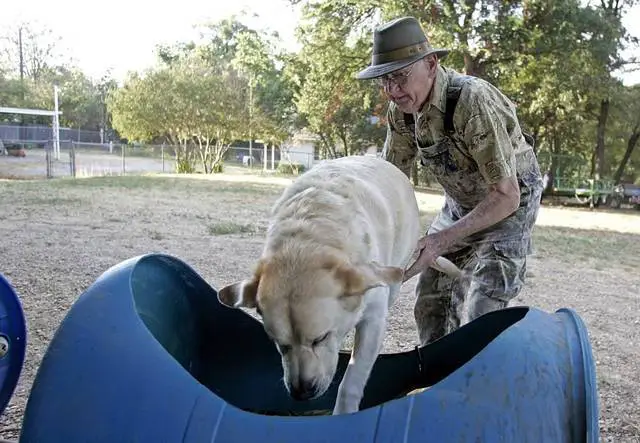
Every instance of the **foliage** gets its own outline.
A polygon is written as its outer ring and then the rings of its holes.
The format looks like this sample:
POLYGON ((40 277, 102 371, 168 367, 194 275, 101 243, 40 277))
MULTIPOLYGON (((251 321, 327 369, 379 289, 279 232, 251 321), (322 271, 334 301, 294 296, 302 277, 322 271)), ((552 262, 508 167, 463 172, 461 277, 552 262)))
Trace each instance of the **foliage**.
MULTIPOLYGON (((606 155, 599 140, 607 132, 608 114, 609 101, 619 99, 612 92, 623 88, 611 73, 628 62, 620 57, 621 49, 635 43, 621 25, 620 14, 635 1, 602 1, 594 6, 575 0, 557 0, 502 1, 494 0, 436 1, 394 0, 382 3, 371 0, 354 0, 342 2, 335 0, 295 1, 291 3, 303 3, 306 9, 310 30, 302 26, 303 58, 306 49, 317 58, 329 53, 322 65, 327 70, 318 69, 320 78, 326 82, 341 65, 346 77, 366 65, 371 37, 364 38, 366 48, 357 49, 360 39, 373 24, 403 15, 413 15, 421 21, 433 46, 450 48, 451 52, 442 64, 484 78, 497 85, 517 104, 523 127, 535 136, 537 148, 554 156, 570 154, 583 163, 592 165, 592 173, 610 176, 623 158, 624 150, 622 144, 607 143, 606 155), (335 66, 330 65, 331 59, 339 59, 335 66), (361 57, 355 64, 348 61, 361 57), (330 37, 319 35, 324 30, 330 37)), ((316 86, 308 95, 316 105, 329 98, 332 87, 323 90, 316 86)), ((308 106, 309 122, 316 122, 326 109, 320 107, 312 108, 308 106)), ((348 106, 351 95, 340 94, 342 106, 348 106)), ((340 84, 350 84, 343 78, 339 78, 340 84)), ((306 103, 301 100, 298 104, 302 109, 306 103)), ((625 120, 625 116, 618 115, 617 119, 625 120)))
MULTIPOLYGON (((296 31, 302 49, 296 53, 285 52, 277 35, 247 26, 242 17, 235 16, 200 27, 200 40, 179 42, 158 48, 158 64, 150 70, 131 74, 120 87, 108 76, 95 82, 59 56, 56 40, 47 30, 33 30, 23 24, 23 46, 29 50, 21 81, 16 60, 16 29, 7 30, 0 62, 0 103, 6 106, 24 106, 52 109, 54 83, 61 87, 62 124, 83 129, 101 129, 133 141, 166 141, 175 146, 180 171, 192 171, 198 161, 203 172, 220 172, 227 147, 235 141, 259 140, 286 153, 295 134, 300 131, 315 134, 321 158, 357 154, 372 146, 380 148, 385 136, 386 99, 372 82, 355 80, 355 74, 370 62, 372 28, 381 22, 404 14, 418 17, 434 46, 452 49, 443 65, 490 80, 516 103, 523 128, 534 135, 541 166, 571 174, 611 177, 614 181, 635 180, 640 172, 637 142, 640 137, 639 88, 623 85, 613 74, 621 70, 640 66, 637 60, 623 58, 623 51, 638 45, 622 25, 621 17, 638 0, 603 0, 587 3, 580 0, 388 0, 289 0, 302 6, 302 19, 296 31)), ((50 118, 24 117, 23 122, 49 123, 50 118)), ((424 175, 417 168, 414 180, 424 175)), ((0 118, 15 120, 15 115, 0 118)))
POLYGON ((613 174, 613 181, 617 183, 624 181, 632 182, 640 178, 640 150, 636 149, 640 136, 640 84, 632 87, 619 87, 615 93, 612 100, 614 104, 611 111, 611 127, 607 134, 606 144, 607 148, 605 160, 606 164, 616 168, 613 174))
POLYGON ((230 144, 241 132, 244 113, 242 89, 234 72, 209 66, 197 53, 190 53, 168 65, 149 72, 144 78, 133 74, 125 84, 111 95, 107 103, 113 118, 113 124, 123 136, 131 140, 148 141, 161 136, 177 147, 175 155, 181 173, 188 169, 198 157, 205 173, 221 170, 219 166, 230 144))
POLYGON ((60 38, 54 34, 50 28, 35 28, 27 23, 16 23, 4 30, 0 36, 0 63, 4 68, 5 73, 19 77, 22 73, 23 77, 36 82, 48 74, 56 71, 58 67, 68 65, 69 61, 62 57, 59 51, 58 45, 60 38))
POLYGON ((278 163, 277 171, 279 174, 288 175, 298 175, 302 174, 305 170, 305 166, 299 163, 285 162, 278 163))
POLYGON ((371 17, 355 2, 351 3, 329 1, 305 5, 304 13, 305 23, 297 30, 303 46, 292 72, 297 82, 295 101, 297 107, 304 117, 309 129, 320 137, 322 150, 327 157, 356 154, 365 150, 368 145, 380 145, 386 132, 380 124, 372 122, 372 117, 378 117, 381 112, 381 96, 371 82, 363 82, 355 79, 355 72, 363 67, 367 61, 366 55, 370 37, 364 30, 363 26, 371 17))
POLYGON ((181 148, 176 154, 181 164, 192 162, 197 156, 205 173, 221 172, 224 155, 234 140, 259 137, 269 143, 281 143, 291 135, 291 118, 293 107, 287 81, 276 66, 278 61, 275 46, 268 35, 250 29, 235 20, 227 19, 207 26, 202 30, 202 43, 185 43, 159 48, 160 65, 142 78, 135 74, 116 92, 109 101, 115 127, 127 138, 143 141, 163 137, 181 148))
MULTIPOLYGON (((3 106, 54 110, 54 85, 59 86, 59 109, 63 112, 59 122, 62 127, 93 130, 104 130, 108 138, 110 134, 114 136, 110 122, 110 116, 106 110, 104 100, 108 92, 118 86, 108 75, 97 81, 89 78, 69 61, 60 55, 58 46, 59 40, 48 28, 34 29, 28 24, 18 24, 0 34, 0 41, 3 49, 0 53, 0 102, 3 106), (23 61, 22 66, 19 61, 21 52, 23 61)), ((51 117, 0 114, 0 121, 18 123, 51 125, 51 117)))

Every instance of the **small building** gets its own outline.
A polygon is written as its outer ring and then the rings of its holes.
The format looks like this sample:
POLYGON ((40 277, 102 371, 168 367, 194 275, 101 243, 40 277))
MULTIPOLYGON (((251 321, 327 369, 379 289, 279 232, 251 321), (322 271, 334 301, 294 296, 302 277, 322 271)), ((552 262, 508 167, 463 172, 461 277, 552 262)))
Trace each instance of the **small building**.
POLYGON ((306 169, 310 169, 318 160, 316 145, 320 138, 305 129, 294 134, 291 138, 281 145, 280 150, 281 157, 279 161, 302 165, 306 169))

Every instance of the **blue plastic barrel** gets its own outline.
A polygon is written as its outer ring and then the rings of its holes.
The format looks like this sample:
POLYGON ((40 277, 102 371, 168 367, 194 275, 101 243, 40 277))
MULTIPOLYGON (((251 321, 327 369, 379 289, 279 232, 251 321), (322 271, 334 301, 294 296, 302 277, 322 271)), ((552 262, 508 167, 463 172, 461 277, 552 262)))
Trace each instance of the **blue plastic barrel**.
POLYGON ((0 416, 7 406, 16 388, 24 363, 26 347, 26 325, 24 313, 17 293, 4 275, 0 274, 0 416))
POLYGON ((594 363, 585 325, 574 311, 565 308, 551 314, 528 307, 515 307, 487 314, 426 347, 404 352, 379 356, 358 413, 336 416, 294 416, 290 414, 319 409, 331 410, 349 355, 342 352, 334 387, 321 398, 300 403, 290 398, 283 385, 280 357, 258 321, 244 312, 220 305, 215 289, 182 260, 163 254, 150 254, 129 259, 108 270, 77 300, 55 334, 38 371, 26 409, 20 442, 186 442, 245 443, 249 442, 308 443, 486 442, 533 443, 598 442, 598 405, 594 363), (431 388, 419 394, 404 396, 408 391, 427 385, 431 388))

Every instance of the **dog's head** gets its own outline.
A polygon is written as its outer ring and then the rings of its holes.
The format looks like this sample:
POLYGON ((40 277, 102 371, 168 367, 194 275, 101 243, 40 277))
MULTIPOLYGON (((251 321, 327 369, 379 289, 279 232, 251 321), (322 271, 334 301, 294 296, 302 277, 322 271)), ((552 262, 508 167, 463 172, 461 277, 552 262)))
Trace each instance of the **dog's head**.
POLYGON ((285 385, 293 399, 304 400, 320 397, 328 389, 335 375, 341 345, 346 336, 358 323, 363 306, 363 295, 372 288, 401 282, 403 272, 401 268, 381 266, 375 263, 352 264, 334 257, 310 258, 297 257, 295 261, 274 257, 261 259, 252 278, 226 286, 219 291, 219 298, 222 303, 231 307, 255 308, 262 317, 265 331, 274 342, 282 358, 285 385))

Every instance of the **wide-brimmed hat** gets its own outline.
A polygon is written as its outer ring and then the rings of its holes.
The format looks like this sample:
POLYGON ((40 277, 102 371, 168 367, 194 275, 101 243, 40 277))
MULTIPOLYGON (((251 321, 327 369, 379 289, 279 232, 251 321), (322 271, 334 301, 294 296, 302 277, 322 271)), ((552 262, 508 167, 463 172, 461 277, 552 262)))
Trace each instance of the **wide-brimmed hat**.
POLYGON ((419 22, 413 17, 400 17, 385 23, 376 28, 373 37, 373 51, 371 65, 361 71, 356 75, 356 79, 373 79, 403 68, 430 54, 435 54, 441 59, 449 53, 449 49, 433 48, 429 42, 419 22))

